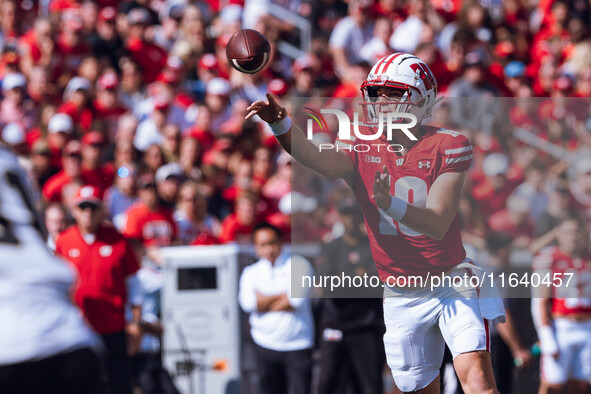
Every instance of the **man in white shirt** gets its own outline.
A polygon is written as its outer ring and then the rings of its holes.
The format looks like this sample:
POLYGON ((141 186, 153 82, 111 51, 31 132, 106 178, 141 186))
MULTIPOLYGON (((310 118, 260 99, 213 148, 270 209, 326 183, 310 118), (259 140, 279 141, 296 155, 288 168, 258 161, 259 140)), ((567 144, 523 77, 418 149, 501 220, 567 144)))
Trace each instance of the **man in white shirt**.
POLYGON ((267 223, 261 223, 254 228, 253 235, 255 250, 260 260, 244 269, 240 279, 239 302, 243 310, 250 315, 251 335, 256 346, 259 368, 261 389, 267 394, 282 393, 310 393, 311 373, 311 350, 314 338, 314 328, 310 298, 291 298, 291 276, 292 264, 298 265, 297 269, 311 274, 312 268, 308 261, 298 256, 291 256, 281 252, 282 242, 282 235, 279 229, 267 223))

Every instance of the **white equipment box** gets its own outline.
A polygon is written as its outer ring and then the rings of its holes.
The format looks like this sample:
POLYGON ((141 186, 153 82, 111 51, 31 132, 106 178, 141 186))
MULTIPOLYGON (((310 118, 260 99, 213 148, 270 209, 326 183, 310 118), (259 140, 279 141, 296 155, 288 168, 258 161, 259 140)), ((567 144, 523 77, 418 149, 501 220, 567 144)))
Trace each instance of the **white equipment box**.
POLYGON ((164 367, 172 374, 176 385, 183 394, 228 394, 240 392, 240 313, 237 301, 238 284, 241 258, 248 260, 242 262, 242 267, 255 260, 251 248, 235 245, 180 247, 164 248, 165 263, 164 284, 162 296, 162 319, 164 331, 162 342, 164 367))

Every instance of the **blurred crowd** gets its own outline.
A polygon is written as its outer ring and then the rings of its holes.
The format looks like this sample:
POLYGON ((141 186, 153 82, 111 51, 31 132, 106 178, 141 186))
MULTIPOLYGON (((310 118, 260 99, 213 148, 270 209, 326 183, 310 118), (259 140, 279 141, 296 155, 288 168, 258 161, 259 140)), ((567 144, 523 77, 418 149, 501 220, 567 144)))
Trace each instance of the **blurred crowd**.
POLYGON ((448 97, 515 97, 507 107, 513 127, 500 126, 483 114, 485 104, 443 103, 432 121, 468 133, 477 149, 469 186, 462 207, 466 230, 477 247, 483 247, 488 229, 511 232, 520 246, 551 228, 547 210, 555 210, 561 195, 573 206, 589 209, 591 192, 588 161, 567 162, 514 138, 514 127, 527 129, 537 138, 572 152, 583 152, 590 142, 586 106, 571 104, 564 97, 587 97, 591 91, 591 44, 588 33, 589 3, 582 1, 501 2, 369 0, 277 1, 84 1, 16 2, 7 0, 0 9, 2 101, 0 107, 1 138, 19 153, 47 203, 57 204, 68 216, 77 187, 94 184, 103 193, 108 219, 123 232, 129 209, 139 201, 149 205, 154 191, 159 208, 174 219, 179 234, 154 241, 160 246, 172 244, 214 244, 244 239, 257 221, 264 219, 288 232, 294 214, 316 212, 312 221, 293 225, 311 231, 294 231, 296 242, 330 237, 337 216, 326 202, 334 201, 340 191, 312 201, 290 194, 291 159, 282 154, 263 122, 243 121, 246 105, 270 92, 288 107, 293 97, 360 97, 359 87, 375 61, 394 50, 414 53, 429 64, 439 82, 439 94, 448 97), (250 76, 231 69, 224 48, 232 34, 242 27, 259 29, 275 45, 271 62, 262 72, 250 76), (312 38, 308 52, 294 59, 277 50, 280 42, 303 47, 300 28, 278 18, 274 7, 280 7, 309 21, 312 38), (516 100, 530 97, 549 97, 548 101, 516 100))
POLYGON ((398 50, 416 54, 430 66, 439 84, 439 96, 472 98, 468 101, 448 99, 439 106, 430 122, 469 134, 475 147, 473 165, 460 207, 465 242, 478 252, 495 248, 500 234, 509 235, 511 247, 528 248, 534 253, 553 242, 557 224, 575 209, 591 221, 591 117, 584 98, 591 96, 591 9, 588 1, 462 0, 153 0, 52 0, 39 2, 6 0, 0 2, 1 139, 16 151, 43 197, 50 246, 71 221, 79 188, 89 184, 99 189, 106 219, 124 236, 139 241, 141 257, 160 263, 159 247, 174 245, 203 245, 249 241, 255 224, 263 219, 279 228, 294 242, 330 241, 344 233, 335 204, 348 194, 341 182, 320 184, 282 152, 266 125, 257 119, 244 121, 248 104, 269 92, 289 107, 292 98, 337 97, 360 97, 360 87, 372 65, 383 56, 398 50), (253 28, 264 34, 273 44, 272 60, 264 70, 251 76, 232 70, 224 53, 228 40, 240 28, 253 28), (301 27, 277 12, 279 8, 310 22, 311 46, 306 49, 301 27), (281 43, 306 50, 299 57, 278 50, 281 43), (508 97, 492 106, 484 98, 508 97), (292 190, 292 166, 297 173, 292 190))

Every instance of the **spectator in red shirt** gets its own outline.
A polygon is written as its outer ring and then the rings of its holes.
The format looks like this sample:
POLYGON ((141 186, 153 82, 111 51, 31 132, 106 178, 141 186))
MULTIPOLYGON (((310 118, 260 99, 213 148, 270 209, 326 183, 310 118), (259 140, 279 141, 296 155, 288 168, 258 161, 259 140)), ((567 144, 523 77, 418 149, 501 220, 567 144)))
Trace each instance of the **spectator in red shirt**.
POLYGON ((173 217, 173 211, 161 204, 156 189, 156 183, 153 175, 149 174, 145 174, 140 177, 138 187, 138 194, 141 202, 131 207, 127 212, 127 220, 122 232, 124 236, 133 240, 138 248, 144 247, 145 257, 151 262, 161 266, 163 262, 162 257, 159 252, 159 247, 169 246, 173 245, 177 236, 177 229, 173 217))
POLYGON ((227 216, 222 223, 222 230, 219 238, 221 243, 236 242, 250 242, 251 235, 256 219, 256 206, 258 199, 257 195, 250 191, 244 191, 236 198, 235 208, 235 212, 227 216))
POLYGON ((84 131, 89 130, 93 117, 90 102, 92 86, 87 79, 80 77, 74 77, 69 82, 64 92, 64 103, 58 108, 58 112, 66 114, 70 116, 75 125, 84 131))
POLYGON ((92 105, 95 117, 99 120, 107 121, 108 128, 115 128, 118 118, 128 110, 122 105, 121 105, 117 96, 117 89, 119 85, 119 79, 114 72, 108 72, 100 76, 97 83, 97 96, 92 105))
POLYGON ((20 64, 22 69, 25 74, 29 74, 33 66, 37 65, 43 67, 49 67, 52 59, 52 52, 54 47, 53 38, 53 29, 50 20, 45 18, 36 19, 33 27, 20 38, 19 43, 19 51, 22 57, 20 64))
POLYGON ((507 207, 489 217, 488 224, 491 230, 509 234, 513 239, 513 247, 524 248, 528 247, 532 240, 534 233, 534 229, 529 214, 529 201, 525 198, 517 195, 513 195, 507 199, 507 207))
POLYGON ((92 186, 84 186, 78 192, 75 199, 76 207, 73 212, 76 224, 59 235, 56 242, 56 254, 62 256, 72 264, 78 272, 79 278, 74 293, 74 299, 93 328, 102 338, 107 351, 107 371, 111 393, 124 393, 131 394, 131 384, 128 354, 133 355, 138 351, 141 337, 139 324, 141 315, 142 291, 136 274, 139 269, 139 264, 130 243, 113 228, 102 224, 102 202, 99 189, 92 186), (125 320, 125 308, 129 300, 132 306, 133 321, 128 324, 125 320))
POLYGON ((131 8, 127 16, 129 24, 129 36, 126 42, 126 48, 133 60, 139 64, 143 71, 144 79, 147 83, 151 83, 155 81, 158 75, 166 64, 167 54, 163 49, 145 40, 144 34, 147 26, 150 21, 150 16, 147 10, 142 7, 131 8))
POLYGON ((114 178, 114 168, 110 165, 102 165, 101 162, 103 150, 106 142, 105 138, 99 131, 91 131, 83 135, 81 147, 82 160, 81 164, 82 172, 82 176, 86 183, 98 187, 102 195, 106 189, 112 185, 114 178))
POLYGON ((474 187, 472 192, 479 208, 479 212, 483 215, 484 220, 487 221, 489 216, 505 208, 506 199, 516 186, 513 182, 509 182, 507 178, 507 172, 509 169, 509 160, 504 154, 498 153, 491 153, 484 159, 482 168, 486 177, 485 181, 474 187))
POLYGON ((83 30, 83 24, 78 10, 71 8, 62 13, 62 27, 60 33, 55 41, 55 46, 54 55, 60 59, 61 73, 61 78, 68 78, 76 74, 78 67, 84 57, 91 54, 91 48, 84 38, 83 30))
POLYGON ((62 170, 50 178, 43 187, 42 192, 44 198, 50 202, 62 202, 62 190, 66 184, 73 182, 82 180, 81 157, 81 146, 80 142, 76 140, 69 141, 63 150, 62 161, 62 170))

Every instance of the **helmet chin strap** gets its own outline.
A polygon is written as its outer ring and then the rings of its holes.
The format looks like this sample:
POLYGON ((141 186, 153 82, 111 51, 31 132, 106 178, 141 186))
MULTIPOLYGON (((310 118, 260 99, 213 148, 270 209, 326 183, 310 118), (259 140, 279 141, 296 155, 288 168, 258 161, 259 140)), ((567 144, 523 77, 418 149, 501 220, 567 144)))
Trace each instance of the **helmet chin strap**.
POLYGON ((433 108, 445 97, 438 97, 440 98, 436 98, 435 102, 433 104, 425 114, 423 118, 419 123, 423 120, 428 118, 431 117, 433 108))

